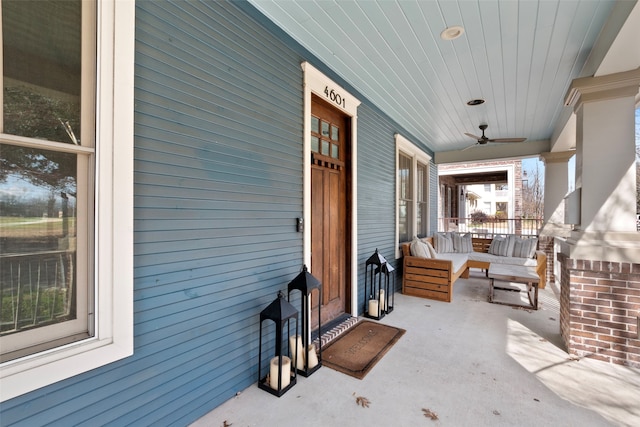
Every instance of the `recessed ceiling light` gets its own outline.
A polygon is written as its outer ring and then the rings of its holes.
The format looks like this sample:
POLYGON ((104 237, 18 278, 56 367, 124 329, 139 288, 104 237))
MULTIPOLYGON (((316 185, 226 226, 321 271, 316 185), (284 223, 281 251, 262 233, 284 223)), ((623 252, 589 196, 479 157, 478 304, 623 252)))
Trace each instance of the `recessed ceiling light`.
POLYGON ((461 26, 453 26, 447 28, 441 32, 440 37, 444 40, 452 40, 456 39, 461 36, 464 32, 464 28, 461 26))
POLYGON ((483 99, 473 99, 469 101, 468 100, 467 105, 472 106, 480 105, 484 103, 486 101, 483 99))

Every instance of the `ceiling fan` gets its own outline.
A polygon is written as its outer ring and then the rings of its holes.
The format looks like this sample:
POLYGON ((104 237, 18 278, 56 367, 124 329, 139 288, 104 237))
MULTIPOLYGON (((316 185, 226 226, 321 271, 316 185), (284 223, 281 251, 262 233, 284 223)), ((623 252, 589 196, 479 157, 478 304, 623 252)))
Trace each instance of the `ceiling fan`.
POLYGON ((466 133, 464 134, 476 140, 476 144, 470 146, 462 150, 464 151, 469 148, 479 145, 484 145, 490 142, 503 143, 519 142, 523 142, 528 138, 496 138, 494 139, 486 137, 484 132, 488 128, 488 124, 482 124, 478 126, 482 131, 482 136, 478 136, 470 133, 466 133))

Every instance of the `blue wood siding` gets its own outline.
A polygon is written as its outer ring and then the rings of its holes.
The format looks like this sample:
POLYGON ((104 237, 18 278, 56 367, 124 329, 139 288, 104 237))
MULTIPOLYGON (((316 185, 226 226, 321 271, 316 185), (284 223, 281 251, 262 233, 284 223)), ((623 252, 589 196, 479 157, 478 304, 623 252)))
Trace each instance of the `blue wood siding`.
MULTIPOLYGON (((291 42, 257 24, 237 5, 230 2, 190 2, 138 1, 136 5, 135 128, 135 249, 135 351, 134 356, 2 403, 1 425, 187 425, 257 381, 259 314, 300 270, 303 257, 302 234, 295 231, 295 218, 302 216, 303 190, 303 95, 301 62, 308 59, 291 42)), ((364 262, 376 248, 394 264, 395 226, 395 132, 404 132, 365 100, 358 112, 358 209, 359 213, 358 282, 362 296, 364 262)), ((434 207, 438 180, 432 167, 434 207)), ((432 209, 433 225, 438 211, 432 209)))

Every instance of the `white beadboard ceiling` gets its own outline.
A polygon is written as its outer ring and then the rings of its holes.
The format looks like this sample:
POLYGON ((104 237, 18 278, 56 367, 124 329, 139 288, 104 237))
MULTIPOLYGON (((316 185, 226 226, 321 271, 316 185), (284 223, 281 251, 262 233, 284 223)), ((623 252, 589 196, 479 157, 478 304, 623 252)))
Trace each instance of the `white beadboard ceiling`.
MULTIPOLYGON (((528 146, 549 150, 549 141, 564 111, 563 98, 573 78, 594 74, 598 64, 589 64, 600 59, 589 56, 594 46, 606 51, 620 27, 637 1, 628 1, 621 7, 613 0, 526 0, 522 1, 474 0, 303 0, 249 0, 256 8, 332 69, 358 91, 389 115, 415 137, 425 142, 435 153, 463 149, 475 143, 464 132, 480 135, 479 124, 488 123, 487 135, 491 138, 526 137, 528 146), (465 32, 460 38, 450 41, 442 40, 440 34, 445 28, 457 25, 464 27, 465 32), (486 99, 485 104, 473 107, 467 106, 465 102, 476 98, 486 99)), ((481 150, 493 147, 485 146, 463 151, 466 157, 482 158, 481 150)), ((493 151, 498 150, 506 144, 494 144, 493 151)))

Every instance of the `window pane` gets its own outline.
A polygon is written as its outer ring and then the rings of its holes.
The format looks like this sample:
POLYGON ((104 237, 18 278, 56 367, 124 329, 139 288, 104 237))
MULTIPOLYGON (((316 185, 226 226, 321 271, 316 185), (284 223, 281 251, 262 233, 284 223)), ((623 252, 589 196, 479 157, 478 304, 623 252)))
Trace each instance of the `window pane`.
POLYGON ((399 238, 400 242, 404 242, 409 241, 409 204, 405 201, 401 200, 399 203, 399 213, 398 218, 399 224, 398 222, 399 228, 399 238))
POLYGON ((81 56, 81 1, 24 1, 2 1, 3 79, 3 105, 4 133, 60 142, 79 144, 80 128, 81 56))
POLYGON ((338 145, 334 144, 331 144, 331 157, 337 159, 339 158, 339 149, 338 145))
POLYGON ((318 133, 319 133, 319 122, 320 124, 319 118, 315 117, 316 116, 311 116, 311 132, 318 133))
POLYGON ((328 156, 329 154, 329 142, 323 140, 322 143, 322 150, 321 154, 324 155, 328 156))
POLYGON ((322 126, 321 133, 322 137, 329 137, 329 126, 330 126, 328 122, 322 121, 321 126, 322 126))
POLYGON ((399 194, 399 201, 398 224, 400 242, 408 241, 412 237, 414 233, 412 229, 413 199, 413 186, 412 159, 400 153, 398 168, 399 194))
POLYGON ((339 128, 335 126, 331 126, 331 139, 335 141, 338 141, 339 139, 339 128))
POLYGON ((76 273, 76 250, 77 176, 76 155, 72 154, 4 145, 0 146, 0 159, 2 166, 0 177, 0 297, 2 302, 0 336, 55 323, 75 319, 76 273))
POLYGON ((316 137, 311 136, 311 150, 314 152, 319 152, 319 139, 316 137))

